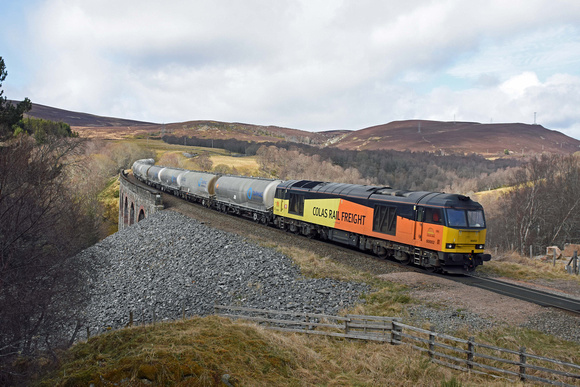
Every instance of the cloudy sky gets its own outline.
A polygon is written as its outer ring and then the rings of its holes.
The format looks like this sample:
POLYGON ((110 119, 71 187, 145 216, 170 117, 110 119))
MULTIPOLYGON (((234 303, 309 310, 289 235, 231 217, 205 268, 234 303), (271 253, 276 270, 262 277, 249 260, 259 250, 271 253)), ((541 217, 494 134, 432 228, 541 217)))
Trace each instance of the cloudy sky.
POLYGON ((580 139, 580 0, 410 0, 207 0, 24 0, 2 2, 0 9, 0 54, 4 59, 9 73, 2 87, 9 99, 30 98, 33 102, 69 110, 162 123, 202 119, 282 126, 313 131, 340 129, 359 129, 398 120, 413 119, 534 123, 534 112, 537 123, 580 139))

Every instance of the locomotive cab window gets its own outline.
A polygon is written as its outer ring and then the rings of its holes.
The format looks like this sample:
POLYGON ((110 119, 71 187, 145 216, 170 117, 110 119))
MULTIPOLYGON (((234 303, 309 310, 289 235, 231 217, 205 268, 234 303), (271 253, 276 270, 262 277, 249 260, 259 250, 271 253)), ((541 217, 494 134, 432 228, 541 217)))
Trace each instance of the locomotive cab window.
POLYGON ((277 190, 276 188, 275 197, 277 199, 284 199, 284 196, 285 190, 278 188, 277 190))
POLYGON ((482 210, 468 210, 450 209, 446 209, 448 222, 449 227, 462 227, 477 228, 481 228, 485 227, 485 222, 483 212, 482 210))
POLYGON ((443 224, 443 218, 441 212, 441 210, 437 208, 426 208, 425 211, 425 217, 424 222, 435 224, 443 224))
POLYGON ((291 193, 290 195, 289 202, 289 207, 288 212, 294 214, 303 216, 304 206, 304 195, 291 193))
POLYGON ((470 227, 485 227, 485 221, 484 217, 483 210, 468 210, 467 213, 468 223, 470 227))
POLYGON ((385 206, 381 205, 376 205, 374 209, 373 227, 373 231, 393 235, 395 235, 396 231, 396 207, 385 206))

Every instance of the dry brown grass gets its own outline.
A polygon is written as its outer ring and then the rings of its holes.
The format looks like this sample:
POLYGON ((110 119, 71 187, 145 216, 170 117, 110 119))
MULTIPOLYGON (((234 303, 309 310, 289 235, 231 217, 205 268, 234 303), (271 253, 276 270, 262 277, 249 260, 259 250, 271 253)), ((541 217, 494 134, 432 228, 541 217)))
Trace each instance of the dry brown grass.
POLYGON ((569 259, 563 259, 557 260, 555 266, 551 259, 534 258, 524 257, 515 252, 505 252, 493 257, 491 261, 476 269, 480 272, 516 280, 536 280, 540 279, 551 280, 561 280, 576 281, 580 286, 580 277, 571 275, 566 272, 565 266, 569 259))
POLYGON ((337 263, 328 257, 324 257, 305 249, 294 246, 293 247, 265 244, 265 245, 276 249, 283 254, 291 258, 299 266, 301 271, 305 276, 313 278, 332 278, 345 281, 362 281, 369 280, 369 275, 337 263))
POLYGON ((186 386, 206 386, 220 385, 223 375, 230 375, 231 384, 244 386, 285 385, 300 386, 325 385, 331 386, 354 385, 367 386, 388 385, 399 386, 461 384, 503 385, 492 380, 436 366, 424 356, 408 347, 295 334, 284 334, 266 330, 256 325, 215 317, 206 317, 152 326, 128 328, 106 334, 77 345, 65 356, 59 369, 38 384, 51 386, 96 385, 140 386, 148 384, 186 386))
POLYGON ((259 175, 259 166, 256 160, 256 156, 246 157, 235 157, 224 155, 213 154, 211 158, 214 168, 219 165, 223 165, 227 167, 231 170, 236 170, 238 174, 248 176, 255 176, 259 175))

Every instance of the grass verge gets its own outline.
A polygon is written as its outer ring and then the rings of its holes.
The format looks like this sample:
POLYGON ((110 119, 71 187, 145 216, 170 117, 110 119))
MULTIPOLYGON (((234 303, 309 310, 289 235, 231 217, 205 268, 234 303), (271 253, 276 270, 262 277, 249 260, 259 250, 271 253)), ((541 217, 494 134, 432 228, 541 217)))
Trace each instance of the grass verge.
POLYGON ((428 358, 404 346, 363 342, 267 331, 255 325, 213 316, 151 326, 128 328, 108 333, 77 345, 66 353, 59 368, 36 384, 43 386, 111 385, 126 386, 156 385, 173 386, 208 386, 221 385, 224 378, 235 386, 266 386, 358 385, 363 386, 390 385, 446 385, 450 382, 454 385, 495 384, 490 379, 446 369, 429 362, 428 358))
POLYGON ((493 257, 492 260, 477 268, 477 271, 483 273, 494 276, 510 278, 516 280, 539 280, 541 279, 550 281, 563 280, 575 282, 580 286, 580 276, 576 276, 568 274, 565 269, 566 260, 558 260, 554 266, 552 260, 532 259, 528 257, 523 257, 516 253, 504 253, 493 257))

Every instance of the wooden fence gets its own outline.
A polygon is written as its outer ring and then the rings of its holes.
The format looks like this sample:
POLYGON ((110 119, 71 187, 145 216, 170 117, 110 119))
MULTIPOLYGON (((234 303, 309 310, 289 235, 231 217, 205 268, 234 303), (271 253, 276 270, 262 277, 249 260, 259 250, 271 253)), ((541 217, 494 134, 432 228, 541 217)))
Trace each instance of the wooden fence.
POLYGON ((569 386, 580 385, 580 366, 575 364, 535 355, 526 351, 526 347, 521 347, 517 351, 475 342, 472 338, 466 340, 404 324, 398 318, 354 315, 341 316, 257 309, 231 306, 223 306, 215 305, 216 314, 225 317, 254 321, 270 329, 281 331, 385 342, 395 345, 405 344, 428 355, 434 363, 462 371, 511 380, 530 381, 561 386, 569 386))

